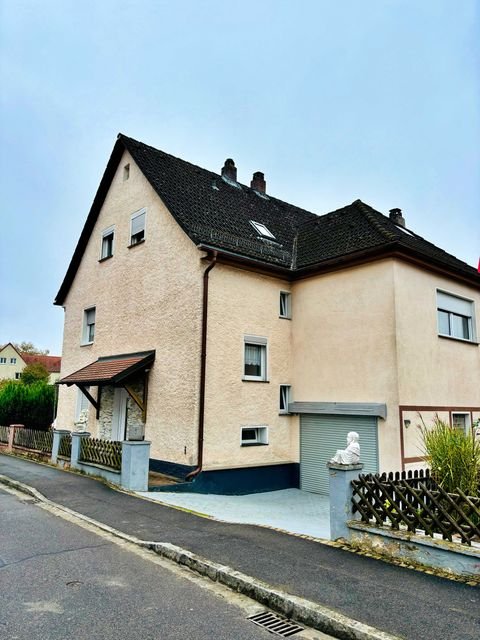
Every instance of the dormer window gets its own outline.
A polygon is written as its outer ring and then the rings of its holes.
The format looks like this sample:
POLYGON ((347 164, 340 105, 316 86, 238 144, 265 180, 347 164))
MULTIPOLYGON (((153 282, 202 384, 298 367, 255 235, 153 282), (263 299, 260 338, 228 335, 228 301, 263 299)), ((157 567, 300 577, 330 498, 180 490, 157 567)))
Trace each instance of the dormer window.
POLYGON ((271 239, 275 239, 275 237, 269 230, 266 226, 261 223, 250 220, 250 223, 254 228, 257 232, 257 233, 263 237, 271 239))

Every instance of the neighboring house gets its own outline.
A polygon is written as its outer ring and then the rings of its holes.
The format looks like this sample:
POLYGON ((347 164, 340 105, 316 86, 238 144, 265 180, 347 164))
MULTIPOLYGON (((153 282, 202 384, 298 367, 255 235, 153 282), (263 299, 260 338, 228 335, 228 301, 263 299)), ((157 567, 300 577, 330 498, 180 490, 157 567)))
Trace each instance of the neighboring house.
POLYGON ((38 363, 43 365, 49 373, 49 384, 55 384, 58 380, 60 376, 61 366, 61 357, 57 356, 21 353, 22 357, 26 365, 36 364, 38 363))
POLYGON ((25 363, 21 355, 17 350, 12 343, 8 343, 0 349, 0 380, 5 379, 20 379, 21 376, 21 372, 25 366, 25 363))
POLYGON ((0 379, 20 379, 23 370, 27 365, 37 363, 43 364, 49 373, 49 384, 55 384, 60 375, 61 363, 61 357, 57 356, 41 355, 35 355, 17 351, 11 342, 0 349, 0 379))
POLYGON ((145 438, 151 441, 151 468, 174 474, 192 472, 198 491, 247 491, 298 486, 314 492, 328 492, 327 460, 346 443, 347 431, 358 430, 365 470, 398 470, 421 462, 420 417, 428 424, 436 412, 458 428, 469 429, 480 416, 480 366, 479 343, 480 273, 407 229, 400 210, 394 208, 387 217, 359 200, 321 217, 267 195, 263 173, 254 173, 250 188, 237 182, 235 163, 228 159, 220 176, 136 141, 119 135, 55 303, 66 308, 58 426, 72 429, 81 412, 88 408, 88 427, 94 436, 110 439, 145 438))

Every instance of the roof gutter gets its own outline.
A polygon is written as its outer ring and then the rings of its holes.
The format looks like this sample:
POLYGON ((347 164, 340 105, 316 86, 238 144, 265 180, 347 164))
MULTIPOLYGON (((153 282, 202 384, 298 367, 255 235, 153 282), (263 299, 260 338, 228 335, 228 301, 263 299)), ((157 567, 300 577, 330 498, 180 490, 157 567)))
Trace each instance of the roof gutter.
POLYGON ((198 450, 197 467, 186 476, 186 480, 192 480, 201 472, 203 464, 204 425, 205 403, 206 369, 207 341, 208 300, 209 273, 214 267, 217 261, 217 251, 211 251, 211 262, 206 268, 203 274, 203 291, 202 314, 201 351, 200 374, 199 410, 198 429, 198 450))

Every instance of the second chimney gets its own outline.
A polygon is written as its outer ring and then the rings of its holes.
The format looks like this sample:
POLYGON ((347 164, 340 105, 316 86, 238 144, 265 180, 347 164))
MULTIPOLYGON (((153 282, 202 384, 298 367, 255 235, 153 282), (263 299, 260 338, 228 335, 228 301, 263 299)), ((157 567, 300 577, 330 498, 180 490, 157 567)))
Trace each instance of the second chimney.
POLYGON ((233 159, 229 158, 225 160, 224 168, 222 168, 221 173, 222 176, 235 182, 237 181, 237 170, 234 163, 233 159))
POLYGON ((257 191, 257 192, 264 193, 266 192, 266 182, 264 178, 264 174, 258 171, 253 174, 253 177, 251 183, 251 188, 257 191))
POLYGON ((405 220, 403 216, 402 215, 402 210, 399 208, 394 208, 389 211, 389 217, 391 221, 395 224, 399 226, 405 227, 405 220))

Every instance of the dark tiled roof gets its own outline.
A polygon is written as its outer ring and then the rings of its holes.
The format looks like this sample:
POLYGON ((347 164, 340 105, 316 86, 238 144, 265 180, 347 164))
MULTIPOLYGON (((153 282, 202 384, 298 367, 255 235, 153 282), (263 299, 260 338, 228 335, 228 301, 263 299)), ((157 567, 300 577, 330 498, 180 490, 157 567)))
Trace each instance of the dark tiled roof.
POLYGON ((49 373, 59 373, 61 368, 61 357, 59 356, 41 355, 22 353, 20 354, 26 365, 40 363, 45 367, 49 373))
POLYGON ((359 200, 336 211, 319 216, 266 194, 261 194, 244 185, 224 180, 220 175, 199 167, 120 134, 118 138, 95 198, 66 275, 55 300, 56 305, 63 303, 79 265, 85 248, 119 162, 126 147, 143 173, 183 230, 195 244, 238 256, 245 262, 253 261, 266 268, 284 272, 287 277, 295 277, 304 271, 325 268, 333 263, 345 263, 358 258, 389 251, 407 255, 480 285, 480 275, 477 270, 413 233, 405 233, 387 217, 359 200), (265 225, 275 237, 274 241, 262 238, 251 225, 252 220, 265 225))
POLYGON ((103 357, 81 369, 61 379, 59 384, 82 384, 86 385, 91 384, 113 384, 129 377, 153 362, 155 355, 155 351, 151 351, 142 353, 128 354, 120 356, 115 356, 103 357))
POLYGON ((471 276, 478 276, 477 270, 440 249, 412 232, 405 232, 387 217, 359 200, 339 210, 319 216, 279 200, 269 195, 265 196, 242 184, 227 182, 219 175, 184 161, 125 136, 120 137, 142 171, 182 228, 195 243, 233 252, 261 262, 286 268, 294 272, 330 260, 352 256, 356 253, 372 251, 381 248, 388 248, 415 254, 424 259, 471 276), (251 219, 263 224, 275 235, 275 242, 260 238, 250 223, 251 219))

